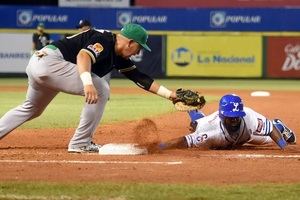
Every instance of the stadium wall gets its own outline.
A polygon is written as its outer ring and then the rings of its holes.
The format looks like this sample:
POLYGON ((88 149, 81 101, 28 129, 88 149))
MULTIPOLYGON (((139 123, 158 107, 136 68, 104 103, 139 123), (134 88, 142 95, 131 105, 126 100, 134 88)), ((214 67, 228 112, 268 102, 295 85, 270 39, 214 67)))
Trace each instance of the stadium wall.
POLYGON ((294 0, 208 0, 186 0, 182 1, 166 0, 163 1, 159 0, 135 0, 135 5, 141 7, 164 8, 188 8, 186 7, 195 8, 265 8, 288 7, 295 7, 300 6, 300 1, 294 0))
POLYGON ((51 33, 52 39, 59 39, 62 34, 72 34, 77 32, 75 26, 81 18, 89 19, 96 28, 107 29, 117 32, 124 23, 132 22, 142 24, 150 33, 150 45, 155 51, 152 57, 146 53, 138 56, 143 71, 150 70, 152 77, 163 77, 167 76, 174 77, 201 77, 274 78, 300 78, 299 68, 300 52, 299 44, 300 32, 300 24, 298 20, 300 16, 300 8, 229 8, 207 9, 201 8, 197 9, 149 8, 69 8, 47 7, 13 6, 0 6, 0 15, 3 20, 0 24, 0 43, 5 45, 0 46, 0 60, 2 64, 0 68, 0 73, 24 73, 26 65, 30 56, 31 44, 31 35, 35 30, 36 25, 40 22, 45 23, 47 32, 51 33))

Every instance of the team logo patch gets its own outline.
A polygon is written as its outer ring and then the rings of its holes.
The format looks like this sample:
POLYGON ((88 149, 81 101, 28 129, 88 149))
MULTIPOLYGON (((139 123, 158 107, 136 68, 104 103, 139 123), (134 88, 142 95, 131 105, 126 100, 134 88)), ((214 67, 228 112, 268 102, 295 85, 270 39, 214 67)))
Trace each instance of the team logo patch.
POLYGON ((235 111, 239 111, 239 107, 238 109, 239 103, 238 102, 234 102, 233 104, 234 108, 231 110, 235 112, 235 111))
POLYGON ((261 132, 263 128, 263 123, 262 119, 258 118, 257 117, 258 123, 258 125, 256 131, 256 135, 260 135, 264 133, 261 133, 261 132))
POLYGON ((100 43, 96 43, 94 44, 92 46, 92 44, 87 47, 89 49, 95 53, 95 54, 97 58, 104 49, 103 47, 100 43))

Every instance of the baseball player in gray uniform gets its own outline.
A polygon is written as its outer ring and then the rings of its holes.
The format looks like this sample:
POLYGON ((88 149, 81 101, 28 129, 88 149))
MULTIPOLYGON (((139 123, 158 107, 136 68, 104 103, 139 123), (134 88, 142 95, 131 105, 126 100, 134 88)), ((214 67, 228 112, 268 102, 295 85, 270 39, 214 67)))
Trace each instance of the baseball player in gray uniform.
POLYGON ((133 55, 137 55, 142 48, 151 51, 147 44, 148 35, 145 29, 141 25, 130 23, 125 25, 118 34, 103 30, 89 29, 72 36, 62 39, 51 44, 38 51, 32 56, 26 69, 29 81, 26 99, 23 103, 7 112, 0 120, 0 138, 2 138, 19 126, 25 122, 40 116, 47 106, 59 92, 85 96, 85 102, 80 118, 79 124, 68 146, 68 152, 99 152, 100 145, 93 143, 92 138, 104 111, 104 108, 109 96, 109 85, 102 77, 115 68, 143 89, 170 100, 176 99, 176 93, 159 84, 145 74, 139 71, 129 58, 133 55))
POLYGON ((191 119, 190 127, 191 133, 188 134, 182 137, 176 138, 169 141, 158 144, 150 145, 151 151, 178 148, 190 148, 195 147, 205 149, 228 149, 240 147, 244 144, 263 145, 273 143, 275 142, 282 150, 289 144, 296 144, 296 137, 293 131, 290 129, 279 119, 270 120, 250 108, 243 106, 243 103, 240 97, 234 94, 227 94, 220 99, 219 106, 219 110, 207 116, 206 116, 200 111, 195 110, 188 112, 191 119))

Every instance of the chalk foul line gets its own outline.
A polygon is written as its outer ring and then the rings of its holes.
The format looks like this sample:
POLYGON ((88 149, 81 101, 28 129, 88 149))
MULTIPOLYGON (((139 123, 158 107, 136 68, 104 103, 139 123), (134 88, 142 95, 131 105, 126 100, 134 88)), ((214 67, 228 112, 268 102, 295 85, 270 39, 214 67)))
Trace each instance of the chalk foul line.
POLYGON ((293 155, 284 155, 266 154, 225 154, 221 155, 215 154, 208 154, 204 155, 200 155, 200 157, 207 157, 224 158, 233 158, 242 159, 253 158, 257 159, 264 158, 278 158, 283 159, 296 158, 300 158, 300 155, 297 154, 293 155))
POLYGON ((55 163, 64 164, 145 164, 164 165, 178 165, 182 164, 182 161, 140 161, 89 161, 71 160, 0 160, 0 163, 48 163, 46 164, 52 163, 57 164, 55 163))
MULTIPOLYGON (((179 165, 183 164, 183 161, 108 161, 95 161, 69 160, 11 160, 5 159, 7 160, 0 160, 0 163, 27 163, 54 164, 143 164, 162 165, 179 165)), ((279 159, 299 159, 300 155, 299 154, 289 155, 284 155, 256 154, 226 154, 222 155, 214 154, 203 154, 198 156, 201 157, 222 158, 247 159, 263 159, 267 158, 272 159, 274 158, 279 159)))

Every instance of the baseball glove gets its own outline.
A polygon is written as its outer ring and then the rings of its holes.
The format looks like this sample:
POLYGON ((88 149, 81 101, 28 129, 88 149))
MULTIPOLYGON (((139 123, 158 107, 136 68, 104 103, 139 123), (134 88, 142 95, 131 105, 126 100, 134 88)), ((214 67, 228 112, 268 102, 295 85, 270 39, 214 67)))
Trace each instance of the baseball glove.
POLYGON ((197 92, 187 89, 183 89, 181 88, 176 90, 176 94, 177 98, 174 99, 173 102, 174 105, 176 110, 183 111, 188 111, 193 110, 200 109, 205 105, 206 101, 204 97, 197 92))

